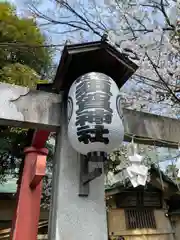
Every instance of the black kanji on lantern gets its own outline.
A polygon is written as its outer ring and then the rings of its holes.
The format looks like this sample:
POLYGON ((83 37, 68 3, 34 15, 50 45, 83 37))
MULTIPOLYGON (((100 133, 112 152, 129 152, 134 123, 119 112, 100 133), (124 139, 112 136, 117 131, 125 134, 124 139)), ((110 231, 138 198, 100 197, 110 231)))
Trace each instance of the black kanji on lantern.
POLYGON ((81 78, 76 81, 76 102, 78 109, 76 112, 76 121, 78 140, 86 145, 90 142, 101 142, 106 144, 110 143, 107 135, 110 131, 104 127, 103 123, 110 124, 112 121, 112 115, 113 111, 110 106, 110 97, 112 96, 111 89, 111 83, 108 78, 106 80, 92 79, 94 80, 88 79, 81 79, 81 78), (87 124, 90 123, 90 125, 87 124))

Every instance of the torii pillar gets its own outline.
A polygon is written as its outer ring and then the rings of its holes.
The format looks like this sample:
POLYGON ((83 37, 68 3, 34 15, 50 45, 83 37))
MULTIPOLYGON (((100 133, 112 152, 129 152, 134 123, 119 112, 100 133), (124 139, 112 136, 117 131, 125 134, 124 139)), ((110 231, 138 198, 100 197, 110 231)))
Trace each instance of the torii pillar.
MULTIPOLYGON (((49 228, 48 239, 53 240, 64 240, 71 239, 76 240, 81 239, 92 240, 96 239, 107 240, 107 230, 106 211, 104 189, 104 174, 94 180, 90 183, 89 196, 87 197, 79 197, 79 185, 80 163, 81 156, 74 150, 72 148, 68 140, 67 133, 67 121, 64 117, 61 130, 58 134, 57 139, 55 156, 54 160, 53 181, 51 209, 49 224, 49 228)), ((91 164, 89 171, 93 166, 91 164)), ((100 168, 100 163, 98 163, 98 164, 100 168)))
POLYGON ((86 160, 72 148, 69 142, 67 134, 67 126, 68 122, 67 115, 67 94, 72 83, 80 76, 88 72, 101 72, 112 77, 116 82, 120 81, 117 86, 121 87, 138 67, 123 55, 122 55, 113 47, 106 42, 99 41, 91 43, 65 46, 55 79, 54 86, 57 90, 63 92, 64 96, 61 112, 61 129, 57 136, 56 149, 54 163, 52 197, 50 212, 48 239, 53 240, 66 240, 70 239, 77 240, 81 239, 92 240, 108 240, 104 183, 104 171, 103 162, 95 162, 93 163, 89 162, 89 171, 84 168, 86 160), (90 173, 98 166, 102 174, 98 177, 90 177, 90 173), (82 185, 82 175, 90 178, 95 179, 86 185, 82 185))
POLYGON ((45 175, 46 163, 46 159, 48 152, 47 148, 43 148, 45 144, 48 137, 49 133, 48 131, 37 131, 34 135, 32 142, 32 146, 28 147, 24 150, 25 156, 23 169, 20 178, 18 182, 17 197, 17 202, 11 229, 10 239, 15 240, 36 240, 37 238, 39 221, 40 209, 40 205, 42 189, 42 179, 45 175))

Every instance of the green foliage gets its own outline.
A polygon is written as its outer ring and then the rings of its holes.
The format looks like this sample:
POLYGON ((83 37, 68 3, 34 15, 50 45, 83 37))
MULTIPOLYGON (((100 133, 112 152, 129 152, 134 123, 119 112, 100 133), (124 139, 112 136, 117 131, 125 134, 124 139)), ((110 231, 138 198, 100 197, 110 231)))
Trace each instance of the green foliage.
POLYGON ((47 72, 49 65, 51 62, 51 53, 49 49, 42 47, 46 42, 45 37, 40 31, 34 19, 20 18, 16 13, 15 8, 11 5, 7 3, 0 3, 0 45, 3 47, 0 47, 0 69, 7 65, 17 63, 21 64, 26 65, 31 68, 39 74, 43 74, 47 72))
MULTIPOLYGON (((3 82, 35 88, 37 82, 39 82, 41 76, 47 76, 52 57, 52 52, 47 48, 43 47, 46 43, 46 39, 37 26, 35 19, 22 17, 18 16, 16 12, 16 8, 7 2, 0 2, 0 81, 3 82)), ((28 141, 27 135, 28 129, 20 129, 4 126, 0 126, 0 182, 5 181, 8 174, 18 175, 18 169, 23 157, 23 150, 28 141)))
POLYGON ((23 150, 27 143, 27 130, 17 129, 9 127, 5 127, 1 126, 0 131, 0 163, 1 161, 0 168, 0 182, 2 182, 6 180, 6 175, 11 174, 15 176, 18 174, 18 168, 22 159, 23 155, 23 150))
POLYGON ((0 71, 0 76, 1 82, 7 82, 11 84, 19 85, 23 86, 27 86, 31 88, 35 88, 36 86, 37 80, 38 82, 39 77, 35 71, 29 67, 25 65, 23 65, 19 63, 13 63, 15 64, 10 64, 3 67, 0 71))

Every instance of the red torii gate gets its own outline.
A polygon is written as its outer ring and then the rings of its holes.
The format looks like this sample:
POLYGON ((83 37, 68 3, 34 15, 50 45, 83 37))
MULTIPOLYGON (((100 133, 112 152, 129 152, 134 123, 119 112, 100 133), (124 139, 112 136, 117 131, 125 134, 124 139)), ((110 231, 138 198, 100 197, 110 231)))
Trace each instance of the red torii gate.
POLYGON ((17 197, 17 201, 16 208, 12 224, 10 239, 17 240, 25 240, 23 239, 29 240, 36 239, 38 232, 38 226, 40 211, 40 205, 42 189, 42 179, 45 174, 46 164, 46 158, 49 151, 44 147, 50 133, 51 132, 43 130, 39 130, 34 133, 31 146, 26 148, 24 151, 25 155, 23 171, 18 182, 17 197))
MULTIPOLYGON (((24 149, 25 156, 24 161, 17 184, 16 202, 16 206, 12 222, 10 237, 11 240, 24 240, 24 236, 26 235, 26 240, 36 239, 38 234, 38 227, 40 212, 40 206, 42 190, 42 180, 45 175, 46 165, 46 160, 48 153, 48 149, 44 147, 47 141, 51 131, 41 130, 36 130, 33 134, 29 133, 31 140, 31 146, 24 149), (26 216, 26 221, 24 221, 24 216, 26 216)), ((52 89, 51 84, 37 84, 37 90, 41 90, 48 91, 48 88, 52 89)))

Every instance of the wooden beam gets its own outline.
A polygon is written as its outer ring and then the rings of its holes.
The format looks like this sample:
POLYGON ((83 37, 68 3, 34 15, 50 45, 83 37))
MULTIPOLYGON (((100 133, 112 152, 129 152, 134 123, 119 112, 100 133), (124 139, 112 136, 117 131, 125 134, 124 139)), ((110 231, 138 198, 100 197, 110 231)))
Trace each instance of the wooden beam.
MULTIPOLYGON (((42 129, 50 131, 57 131, 61 124, 61 108, 62 96, 61 94, 49 93, 41 91, 35 90, 31 90, 25 87, 18 86, 2 83, 0 83, 0 125, 19 126, 17 127, 42 129)), ((123 109, 123 119, 125 130, 125 141, 131 141, 133 135, 135 141, 140 143, 153 145, 154 144, 161 146, 176 148, 180 139, 180 121, 176 119, 169 118, 147 113, 135 111, 136 110, 123 109)))
POLYGON ((39 185, 43 178, 46 174, 46 160, 47 156, 45 155, 38 155, 36 161, 35 161, 33 166, 32 167, 32 179, 30 183, 30 187, 33 189, 37 187, 39 185))

